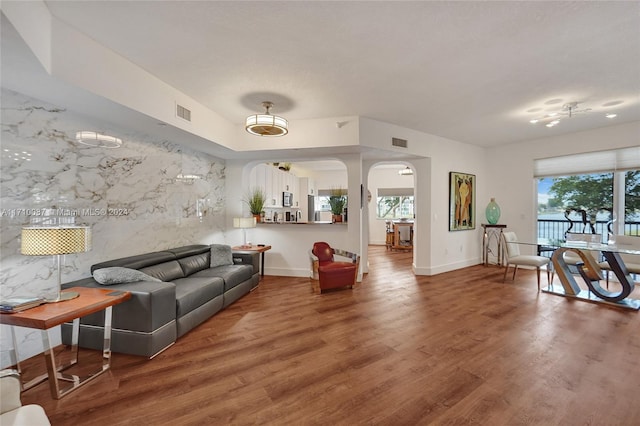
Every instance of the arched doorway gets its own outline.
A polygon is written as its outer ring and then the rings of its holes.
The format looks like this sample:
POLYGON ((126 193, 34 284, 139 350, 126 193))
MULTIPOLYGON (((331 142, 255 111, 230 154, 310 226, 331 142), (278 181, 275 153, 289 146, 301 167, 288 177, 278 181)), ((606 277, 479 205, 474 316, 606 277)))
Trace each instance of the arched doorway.
MULTIPOLYGON (((414 202, 415 194, 414 170, 409 162, 384 162, 374 164, 368 171, 367 177, 368 199, 367 219, 368 225, 367 241, 368 243, 369 265, 374 266, 378 260, 391 261, 395 256, 405 258, 413 256, 413 241, 415 237, 413 230, 413 222, 415 218, 414 202)), ((398 262, 403 268, 410 267, 412 262, 398 262)))

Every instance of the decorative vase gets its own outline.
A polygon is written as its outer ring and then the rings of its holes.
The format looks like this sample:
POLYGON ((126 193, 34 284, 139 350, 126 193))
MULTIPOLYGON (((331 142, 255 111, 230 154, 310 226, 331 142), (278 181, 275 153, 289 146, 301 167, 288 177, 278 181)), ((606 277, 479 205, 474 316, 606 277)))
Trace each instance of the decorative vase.
POLYGON ((491 199, 485 210, 487 220, 489 224, 494 225, 498 223, 501 213, 499 205, 495 202, 495 198, 491 198, 491 199))
POLYGON ((253 216, 256 220, 256 223, 260 223, 262 220, 261 214, 253 214, 253 216))
POLYGON ((332 221, 335 223, 339 222, 343 222, 343 219, 342 215, 338 215, 334 214, 332 216, 332 221))

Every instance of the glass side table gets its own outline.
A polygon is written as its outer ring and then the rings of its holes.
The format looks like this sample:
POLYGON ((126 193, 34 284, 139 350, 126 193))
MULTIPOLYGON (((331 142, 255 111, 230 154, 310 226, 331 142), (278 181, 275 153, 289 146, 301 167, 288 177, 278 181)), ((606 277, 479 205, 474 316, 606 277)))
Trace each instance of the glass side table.
POLYGON ((501 243, 503 230, 508 226, 505 224, 481 224, 483 229, 482 252, 482 259, 485 266, 489 265, 489 253, 496 257, 497 266, 502 266, 504 262, 502 251, 502 245, 501 243))

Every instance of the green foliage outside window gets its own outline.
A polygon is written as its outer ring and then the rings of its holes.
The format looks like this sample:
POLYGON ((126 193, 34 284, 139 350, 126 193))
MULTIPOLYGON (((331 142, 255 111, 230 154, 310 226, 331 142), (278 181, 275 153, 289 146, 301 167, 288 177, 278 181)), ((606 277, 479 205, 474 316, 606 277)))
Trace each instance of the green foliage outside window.
POLYGON ((399 219, 403 218, 412 219, 414 218, 414 196, 379 196, 377 199, 377 219, 399 219))
MULTIPOLYGON (((593 218, 599 211, 613 211, 613 173, 599 173, 552 178, 553 182, 549 190, 550 198, 548 203, 549 207, 571 208, 584 210, 593 218)), ((640 213, 640 170, 625 172, 625 215, 631 215, 640 213)))

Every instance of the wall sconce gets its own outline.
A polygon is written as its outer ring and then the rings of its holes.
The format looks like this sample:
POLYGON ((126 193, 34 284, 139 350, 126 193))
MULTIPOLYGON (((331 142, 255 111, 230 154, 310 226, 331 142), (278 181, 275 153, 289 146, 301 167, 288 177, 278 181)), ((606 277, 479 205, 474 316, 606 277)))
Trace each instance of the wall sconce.
POLYGON ((202 222, 204 217, 208 214, 209 208, 209 199, 203 199, 205 198, 201 199, 197 199, 196 202, 196 210, 197 218, 198 216, 200 222, 202 222))

